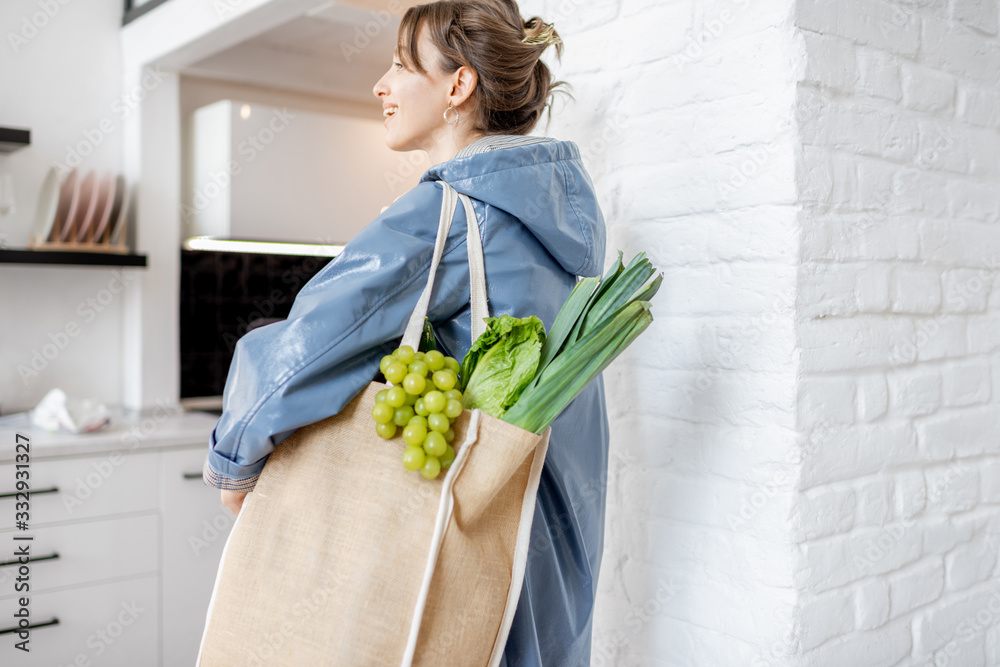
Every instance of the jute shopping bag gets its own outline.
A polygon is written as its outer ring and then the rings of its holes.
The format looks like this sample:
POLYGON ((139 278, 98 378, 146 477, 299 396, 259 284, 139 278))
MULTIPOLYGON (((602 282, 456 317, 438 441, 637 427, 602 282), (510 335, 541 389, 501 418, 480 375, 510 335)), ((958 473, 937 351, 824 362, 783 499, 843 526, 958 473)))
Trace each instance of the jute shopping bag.
MULTIPOLYGON (((550 430, 536 435, 476 410, 466 411, 454 422, 456 459, 444 476, 431 481, 401 466, 402 441, 384 440, 375 434, 371 414, 377 392, 387 386, 373 382, 338 414, 297 430, 270 454, 253 491, 247 497, 224 548, 207 615, 197 664, 201 667, 423 665, 468 667, 499 664, 522 585, 535 499, 550 430)), ((443 181, 444 199, 429 279, 401 341, 416 348, 440 259, 459 195, 443 181)), ((481 242, 471 201, 461 194, 467 218, 474 340, 483 330, 487 306, 481 242)))

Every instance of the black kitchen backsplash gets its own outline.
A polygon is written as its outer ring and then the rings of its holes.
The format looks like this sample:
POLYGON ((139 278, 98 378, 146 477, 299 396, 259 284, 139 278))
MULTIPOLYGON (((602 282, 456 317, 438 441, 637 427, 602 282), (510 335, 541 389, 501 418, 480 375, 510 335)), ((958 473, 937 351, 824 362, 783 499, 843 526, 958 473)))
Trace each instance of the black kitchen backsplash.
POLYGON ((330 261, 331 257, 316 257, 226 252, 181 250, 180 313, 180 334, 181 398, 213 397, 222 395, 237 340, 249 330, 287 317, 294 299, 303 285, 330 261))

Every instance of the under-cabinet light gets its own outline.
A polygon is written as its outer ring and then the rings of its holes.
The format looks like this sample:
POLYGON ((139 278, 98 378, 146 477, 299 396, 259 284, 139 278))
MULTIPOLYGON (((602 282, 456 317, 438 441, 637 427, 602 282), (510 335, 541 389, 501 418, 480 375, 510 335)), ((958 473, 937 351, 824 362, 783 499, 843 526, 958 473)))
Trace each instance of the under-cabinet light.
POLYGON ((183 243, 183 248, 187 250, 252 253, 286 255, 314 256, 335 257, 343 251, 344 245, 328 245, 301 243, 221 239, 205 236, 187 238, 183 243))

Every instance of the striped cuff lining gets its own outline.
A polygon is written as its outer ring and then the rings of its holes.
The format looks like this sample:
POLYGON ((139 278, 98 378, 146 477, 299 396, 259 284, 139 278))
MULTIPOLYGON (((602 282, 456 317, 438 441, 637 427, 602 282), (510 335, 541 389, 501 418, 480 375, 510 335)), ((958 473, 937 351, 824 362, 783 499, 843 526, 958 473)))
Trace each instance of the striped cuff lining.
POLYGON ((203 480, 206 485, 216 488, 221 489, 231 490, 244 493, 253 491, 259 477, 259 473, 249 478, 241 479, 235 479, 219 474, 211 468, 206 457, 203 467, 203 480))

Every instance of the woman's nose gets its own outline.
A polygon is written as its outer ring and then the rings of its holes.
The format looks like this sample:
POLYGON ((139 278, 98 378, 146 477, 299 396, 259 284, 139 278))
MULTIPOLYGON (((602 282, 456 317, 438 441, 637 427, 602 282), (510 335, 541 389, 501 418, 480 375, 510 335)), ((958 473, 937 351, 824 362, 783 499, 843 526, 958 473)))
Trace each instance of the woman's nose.
POLYGON ((373 88, 373 93, 377 98, 389 92, 384 84, 385 75, 376 82, 373 88))

